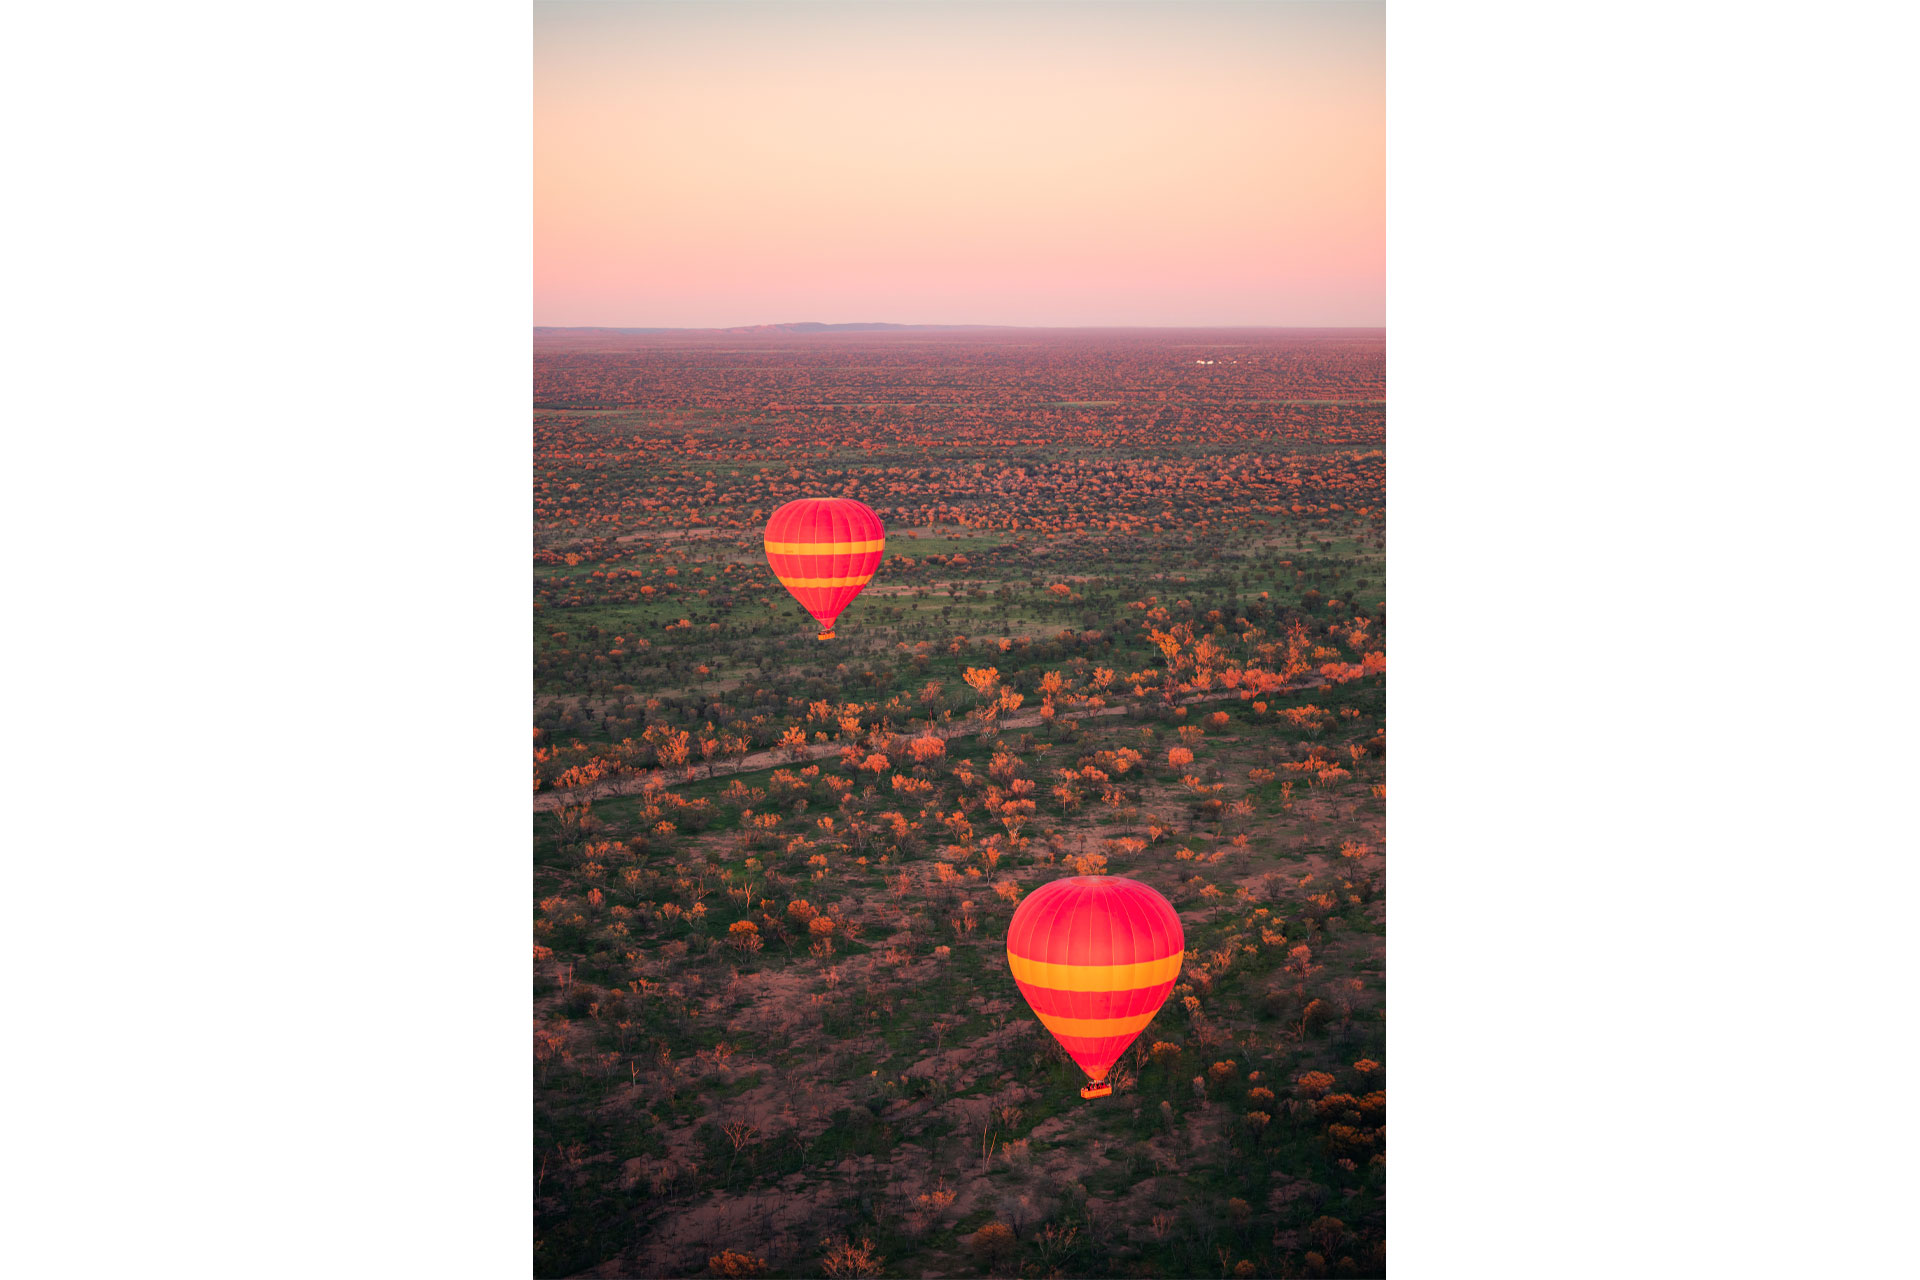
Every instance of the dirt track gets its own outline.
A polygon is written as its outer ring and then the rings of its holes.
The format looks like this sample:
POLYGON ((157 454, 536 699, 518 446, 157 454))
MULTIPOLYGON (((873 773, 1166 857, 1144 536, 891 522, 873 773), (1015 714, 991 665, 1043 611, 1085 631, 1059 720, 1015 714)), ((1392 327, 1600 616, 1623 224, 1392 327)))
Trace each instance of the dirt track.
MULTIPOLYGON (((550 812, 566 803, 639 793, 649 776, 663 776, 669 785, 804 762, 785 748, 775 748, 748 755, 738 762, 714 761, 691 766, 691 770, 654 770, 620 776, 566 792, 544 791, 533 796, 533 812, 550 812)), ((1055 719, 1064 721, 1125 714, 1127 706, 1108 706, 1087 711, 1058 713, 1055 719)), ((846 744, 836 741, 806 745, 804 760, 814 760, 837 755, 846 744)), ((996 728, 1001 732, 1038 727, 1042 718, 1036 713, 1002 720, 996 728)), ((1240 698, 1239 690, 1228 690, 1176 699, 1178 706, 1240 698)), ((1271 697, 1326 685, 1324 678, 1312 677, 1287 685, 1264 696, 1271 697)), ((944 740, 979 734, 984 730, 967 723, 936 731, 944 740)))

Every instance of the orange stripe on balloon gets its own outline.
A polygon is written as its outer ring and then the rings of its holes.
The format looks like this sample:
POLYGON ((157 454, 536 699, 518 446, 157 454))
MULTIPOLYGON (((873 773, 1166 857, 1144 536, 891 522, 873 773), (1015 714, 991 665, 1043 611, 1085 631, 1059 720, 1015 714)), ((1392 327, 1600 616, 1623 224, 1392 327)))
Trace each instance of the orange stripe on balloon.
POLYGON ((1158 959, 1126 964, 1102 965, 1080 965, 1051 963, 1009 953, 1008 961, 1016 980, 1038 987, 1075 992, 1099 992, 1129 990, 1170 981, 1178 975, 1185 953, 1176 951, 1158 959))
POLYGON ((1091 1018, 1128 1017, 1159 1008, 1174 985, 1169 981, 1154 986, 1101 992, 1070 992, 1038 987, 1016 981, 1017 988, 1035 1012, 1056 1016, 1091 1018))
POLYGON ((790 589, 829 588, 864 585, 871 580, 873 573, 846 577, 830 577, 812 578, 779 576, 782 584, 790 589))
POLYGON ((1099 1038, 1113 1036, 1133 1036, 1146 1027, 1156 1015, 1157 1009, 1129 1017, 1100 1019, 1061 1017, 1036 1010, 1036 1014, 1048 1030, 1061 1037, 1099 1038))
POLYGON ((885 538, 864 541, 836 543, 832 542, 786 542, 769 540, 765 541, 765 549, 770 554, 798 555, 862 554, 885 551, 885 538))

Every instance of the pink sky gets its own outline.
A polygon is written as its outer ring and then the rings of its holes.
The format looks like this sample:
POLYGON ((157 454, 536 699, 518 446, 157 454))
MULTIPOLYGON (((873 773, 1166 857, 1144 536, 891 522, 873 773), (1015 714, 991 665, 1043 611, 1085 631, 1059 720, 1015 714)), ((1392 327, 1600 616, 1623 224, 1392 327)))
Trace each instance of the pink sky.
POLYGON ((1364 3, 790 4, 633 0, 623 3, 539 3, 535 10, 535 324, 704 327, 794 321, 1070 325, 1379 325, 1384 323, 1384 107, 1382 6, 1364 3))

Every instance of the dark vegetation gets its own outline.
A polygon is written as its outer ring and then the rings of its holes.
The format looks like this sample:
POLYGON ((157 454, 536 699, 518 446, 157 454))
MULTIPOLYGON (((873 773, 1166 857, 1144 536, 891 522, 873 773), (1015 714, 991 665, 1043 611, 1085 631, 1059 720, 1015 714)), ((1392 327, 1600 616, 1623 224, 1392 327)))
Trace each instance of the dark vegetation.
POLYGON ((1384 1273, 1384 841, 1383 338, 1377 332, 1003 333, 788 336, 557 334, 536 342, 534 985, 536 1274, 543 1275, 1379 1275, 1384 1273), (1174 995, 1118 1067, 1112 1098, 1083 1103, 1080 1075, 1027 1010, 1005 968, 1003 934, 1020 897, 1054 876, 1103 872, 1151 883, 1179 908, 1190 950, 1174 995), (758 533, 767 513, 794 495, 858 496, 889 525, 887 560, 826 644, 766 568, 758 533))

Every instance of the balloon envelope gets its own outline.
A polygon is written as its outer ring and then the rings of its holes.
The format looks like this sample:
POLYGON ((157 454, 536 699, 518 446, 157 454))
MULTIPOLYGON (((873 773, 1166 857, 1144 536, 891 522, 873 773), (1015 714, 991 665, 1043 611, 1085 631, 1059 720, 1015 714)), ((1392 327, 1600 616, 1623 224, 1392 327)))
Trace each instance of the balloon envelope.
POLYGON ((779 507, 768 520, 764 535, 766 555, 774 574, 823 628, 821 639, 831 638, 834 620, 870 581, 884 556, 885 528, 875 512, 857 500, 835 497, 799 499, 779 507))
POLYGON ((1017 985, 1037 1017, 1096 1084, 1151 1021, 1174 986, 1184 953, 1184 938, 1177 913, 1164 897, 1145 884, 1121 877, 1083 876, 1052 881, 1031 893, 1016 910, 1008 931, 1008 961, 1017 985))

